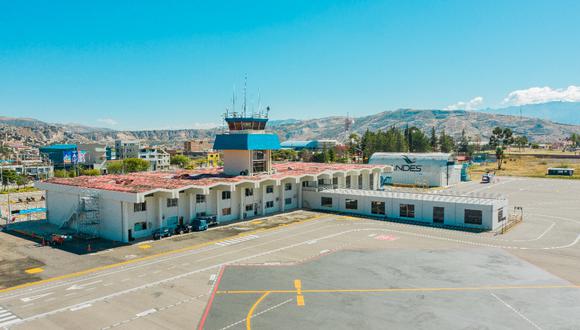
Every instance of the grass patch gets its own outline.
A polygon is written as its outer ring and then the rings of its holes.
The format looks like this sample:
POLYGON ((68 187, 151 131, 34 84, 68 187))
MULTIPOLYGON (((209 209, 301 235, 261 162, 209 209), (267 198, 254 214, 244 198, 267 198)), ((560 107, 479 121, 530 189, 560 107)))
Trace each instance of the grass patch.
POLYGON ((473 180, 478 180, 482 175, 488 171, 495 171, 497 175, 506 176, 531 177, 542 178, 573 179, 580 179, 580 161, 572 163, 562 163, 562 159, 555 159, 537 158, 529 155, 523 156, 509 155, 509 157, 505 159, 502 165, 502 170, 497 170, 497 165, 495 162, 482 165, 474 165, 470 167, 470 174, 473 180), (576 170, 573 176, 550 176, 546 175, 547 171, 549 167, 555 167, 572 168, 576 170))
POLYGON ((33 192, 39 191, 40 190, 34 187, 23 187, 21 188, 13 188, 0 191, 0 194, 16 193, 20 193, 33 192))

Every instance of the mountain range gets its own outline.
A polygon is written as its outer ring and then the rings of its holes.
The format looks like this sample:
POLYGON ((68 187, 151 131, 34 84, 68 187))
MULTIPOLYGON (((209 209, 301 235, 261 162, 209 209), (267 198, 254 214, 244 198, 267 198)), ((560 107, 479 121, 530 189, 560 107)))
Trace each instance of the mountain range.
MULTIPOLYGON (((567 118, 566 122, 574 122, 580 113, 580 103, 551 102, 549 103, 499 109, 488 109, 476 111, 454 110, 427 110, 401 109, 393 111, 386 111, 372 115, 355 118, 351 118, 349 130, 345 129, 345 116, 337 116, 304 120, 291 119, 270 121, 269 130, 278 134, 282 140, 329 139, 346 140, 350 133, 362 134, 367 130, 383 130, 393 127, 417 126, 428 133, 434 126, 437 132, 445 130, 447 134, 458 137, 462 131, 476 140, 486 141, 495 126, 509 127, 518 135, 523 135, 536 142, 550 142, 567 137, 574 133, 580 134, 580 126, 567 123, 559 123, 539 117, 559 118, 563 116, 567 118)), ((152 143, 181 145, 181 141, 196 138, 210 138, 222 130, 218 128, 208 129, 190 129, 123 131, 92 127, 76 124, 61 124, 47 123, 33 118, 22 118, 0 117, 0 137, 4 140, 20 142, 28 145, 39 146, 54 143, 73 143, 110 142, 116 139, 138 139, 152 143)))

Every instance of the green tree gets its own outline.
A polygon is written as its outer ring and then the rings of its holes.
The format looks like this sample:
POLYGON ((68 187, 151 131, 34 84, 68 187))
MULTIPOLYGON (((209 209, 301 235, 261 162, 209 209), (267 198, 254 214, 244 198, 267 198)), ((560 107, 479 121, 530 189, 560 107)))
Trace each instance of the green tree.
MULTIPOLYGON (((107 162, 106 169, 107 167, 107 172, 111 174, 119 174, 123 173, 123 161, 121 160, 117 161, 111 161, 107 162)), ((55 172, 55 177, 56 175, 56 170, 55 172)))
POLYGON ((278 150, 273 150, 272 155, 273 160, 280 161, 287 160, 294 161, 298 157, 298 153, 295 150, 291 149, 282 149, 278 150))
POLYGON ((438 140, 436 134, 435 129, 433 126, 431 130, 430 143, 431 149, 432 151, 436 151, 438 146, 438 140))
POLYGON ((101 174, 100 170, 96 169, 81 169, 80 174, 80 175, 87 176, 98 176, 101 174))
POLYGON ((328 151, 328 158, 329 162, 335 162, 336 160, 336 153, 334 148, 330 148, 328 151))
POLYGON ((61 169, 57 170, 54 170, 54 177, 61 178, 65 178, 69 177, 69 175, 68 171, 61 169))
POLYGON ((3 188, 11 184, 16 184, 17 180, 19 176, 16 171, 13 170, 3 169, 1 174, 3 188))
POLYGON ((440 151, 445 153, 449 153, 453 151, 454 145, 454 141, 452 137, 446 134, 445 130, 443 129, 439 137, 439 141, 440 151))
POLYGON ((150 164, 149 161, 143 159, 137 158, 128 158, 123 160, 125 169, 125 172, 131 173, 134 172, 141 172, 146 171, 150 168, 150 164))
POLYGON ((189 157, 182 155, 175 155, 170 158, 170 164, 179 166, 181 168, 187 168, 190 162, 191 161, 189 157))
POLYGON ((514 143, 514 139, 512 130, 508 128, 495 127, 492 132, 492 134, 490 137, 489 145, 494 148, 495 148, 498 168, 498 170, 501 170, 501 166, 503 162, 503 159, 505 155, 504 149, 514 143))
POLYGON ((529 142, 526 136, 518 136, 514 138, 514 143, 520 150, 520 151, 527 146, 528 146, 529 142))

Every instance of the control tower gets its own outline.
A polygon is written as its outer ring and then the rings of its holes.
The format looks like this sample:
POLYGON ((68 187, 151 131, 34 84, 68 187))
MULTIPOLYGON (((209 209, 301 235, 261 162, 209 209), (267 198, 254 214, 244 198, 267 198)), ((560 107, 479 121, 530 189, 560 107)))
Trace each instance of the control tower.
POLYGON ((217 135, 215 140, 213 149, 223 151, 224 173, 231 176, 245 175, 249 176, 261 174, 272 174, 272 163, 271 151, 280 149, 280 144, 277 134, 265 133, 265 128, 268 121, 268 115, 269 107, 265 113, 255 113, 249 116, 244 113, 226 113, 225 118, 228 128, 226 133, 217 135))

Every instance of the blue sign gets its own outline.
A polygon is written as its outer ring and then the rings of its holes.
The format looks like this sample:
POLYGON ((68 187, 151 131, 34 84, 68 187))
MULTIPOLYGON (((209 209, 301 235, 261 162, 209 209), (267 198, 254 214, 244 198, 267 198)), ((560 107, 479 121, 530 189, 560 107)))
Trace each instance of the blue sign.
POLYGON ((30 208, 32 209, 27 209, 19 210, 19 214, 29 214, 33 213, 46 212, 46 208, 30 208))

